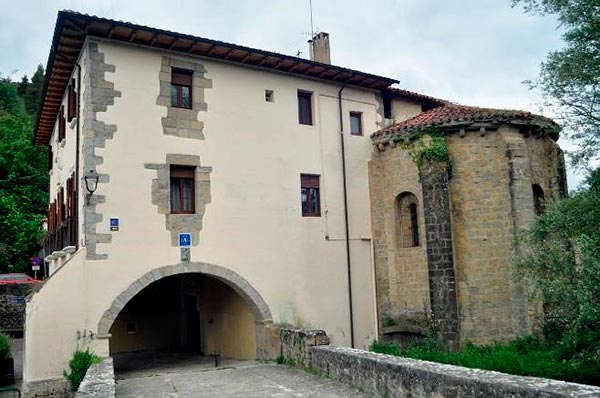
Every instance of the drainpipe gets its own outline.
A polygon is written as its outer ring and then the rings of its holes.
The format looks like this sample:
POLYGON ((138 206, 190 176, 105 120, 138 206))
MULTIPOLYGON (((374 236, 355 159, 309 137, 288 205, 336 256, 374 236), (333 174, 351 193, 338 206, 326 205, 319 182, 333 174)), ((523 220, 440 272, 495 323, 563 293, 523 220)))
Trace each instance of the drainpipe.
POLYGON ((354 330, 352 292, 351 267, 350 242, 349 237, 349 224, 348 207, 347 188, 346 165, 345 152, 344 135, 343 133, 344 129, 342 105, 342 92, 353 75, 351 73, 350 75, 343 84, 338 92, 339 117, 340 127, 341 156, 342 160, 343 187, 344 207, 345 233, 346 252, 347 264, 348 295, 349 303, 350 338, 352 348, 355 348, 354 334, 354 330))

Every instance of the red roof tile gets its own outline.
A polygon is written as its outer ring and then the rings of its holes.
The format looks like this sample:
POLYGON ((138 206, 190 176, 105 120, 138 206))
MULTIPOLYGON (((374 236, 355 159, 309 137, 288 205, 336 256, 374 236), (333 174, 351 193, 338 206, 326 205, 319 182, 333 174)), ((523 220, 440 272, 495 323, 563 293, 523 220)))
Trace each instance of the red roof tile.
POLYGON ((553 138, 557 138, 559 126, 551 119, 525 111, 487 108, 483 108, 447 103, 446 104, 421 113, 409 119, 380 130, 372 134, 371 136, 374 143, 380 143, 389 141, 392 137, 402 135, 409 135, 425 128, 434 126, 447 127, 451 124, 456 125, 464 124, 466 125, 477 122, 504 123, 508 124, 529 125, 553 132, 553 138))
POLYGON ((390 94, 394 97, 398 97, 423 103, 427 103, 433 105, 439 106, 450 103, 449 101, 442 99, 422 94, 415 92, 394 87, 387 87, 384 91, 390 94))

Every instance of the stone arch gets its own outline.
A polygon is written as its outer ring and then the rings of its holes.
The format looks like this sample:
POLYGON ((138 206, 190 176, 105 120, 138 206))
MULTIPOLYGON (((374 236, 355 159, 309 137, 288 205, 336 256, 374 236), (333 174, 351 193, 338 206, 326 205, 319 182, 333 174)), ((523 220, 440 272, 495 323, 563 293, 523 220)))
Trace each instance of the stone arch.
POLYGON ((108 336, 111 326, 121 311, 131 299, 135 296, 142 290, 154 282, 170 276, 191 273, 199 273, 216 278, 230 287, 243 298, 253 312, 256 323, 265 324, 272 323, 272 316, 269 307, 262 297, 245 279, 235 272, 224 267, 206 263, 201 263, 191 262, 189 263, 183 263, 157 268, 145 274, 129 285, 113 302, 110 308, 105 311, 98 324, 98 336, 108 336))

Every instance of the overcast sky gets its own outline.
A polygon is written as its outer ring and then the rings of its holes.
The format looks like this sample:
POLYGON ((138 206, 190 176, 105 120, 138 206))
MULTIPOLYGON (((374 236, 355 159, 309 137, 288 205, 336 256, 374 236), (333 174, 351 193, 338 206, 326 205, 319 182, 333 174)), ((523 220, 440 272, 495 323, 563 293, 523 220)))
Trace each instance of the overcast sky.
MULTIPOLYGON (((313 0, 314 29, 330 33, 332 63, 338 65, 398 79, 401 87, 463 104, 528 110, 552 116, 541 109, 539 93, 529 91, 522 81, 536 78, 541 63, 548 52, 562 47, 556 18, 525 14, 521 7, 512 8, 509 0, 313 0)), ((39 62, 45 66, 58 10, 65 9, 176 31, 292 55, 302 50, 301 57, 308 57, 307 41, 311 30, 309 0, 139 0, 0 0, 0 73, 17 80, 24 74, 31 75, 39 62)), ((570 171, 569 186, 575 188, 579 179, 570 171)), ((563 147, 569 146, 561 141, 563 147)))

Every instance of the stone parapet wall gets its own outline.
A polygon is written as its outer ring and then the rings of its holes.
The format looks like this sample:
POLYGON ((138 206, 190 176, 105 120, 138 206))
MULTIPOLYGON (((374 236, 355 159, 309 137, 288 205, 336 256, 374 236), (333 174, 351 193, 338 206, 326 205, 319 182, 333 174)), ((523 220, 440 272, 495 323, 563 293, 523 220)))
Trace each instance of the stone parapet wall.
POLYGON ((12 332, 24 330, 26 299, 28 295, 39 290, 43 284, 40 283, 33 284, 0 285, 0 331, 12 332))
POLYGON ((93 398, 115 398, 115 382, 113 360, 111 357, 103 359, 101 363, 94 364, 89 368, 75 395, 75 398, 82 398, 86 397, 93 398))
POLYGON ((324 330, 309 330, 297 328, 284 328, 279 329, 279 336, 281 343, 281 358, 285 363, 302 368, 310 368, 312 360, 311 353, 311 348, 316 346, 327 345, 331 344, 329 338, 324 330))
POLYGON ((497 372, 474 369, 396 357, 347 348, 328 346, 311 347, 312 359, 312 368, 325 377, 348 384, 363 391, 373 393, 377 396, 393 398, 434 398, 475 397, 498 398, 502 397, 541 398, 579 397, 583 398, 600 397, 600 388, 592 386, 531 377, 523 377, 504 374, 497 372))

